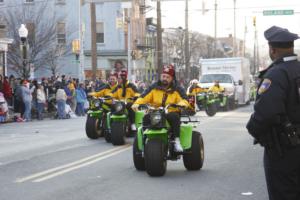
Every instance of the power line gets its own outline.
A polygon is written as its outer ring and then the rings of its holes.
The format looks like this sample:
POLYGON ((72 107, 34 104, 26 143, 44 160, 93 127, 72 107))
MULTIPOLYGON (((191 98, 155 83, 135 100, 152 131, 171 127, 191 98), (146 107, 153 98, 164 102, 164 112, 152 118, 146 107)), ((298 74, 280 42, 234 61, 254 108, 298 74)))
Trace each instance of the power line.
MULTIPOLYGON (((292 5, 284 5, 268 6, 257 6, 249 7, 251 6, 247 7, 237 7, 235 8, 236 10, 253 9, 257 9, 272 8, 270 9, 277 8, 281 8, 282 10, 282 7, 300 7, 300 4, 296 4, 292 5)), ((233 7, 230 7, 226 8, 218 8, 218 10, 233 10, 235 9, 233 7)), ((169 11, 180 10, 182 9, 162 9, 162 11, 169 11)), ((201 11, 202 13, 202 9, 188 9, 191 11, 201 11)), ((214 10, 214 8, 205 8, 205 11, 209 11, 214 10)))

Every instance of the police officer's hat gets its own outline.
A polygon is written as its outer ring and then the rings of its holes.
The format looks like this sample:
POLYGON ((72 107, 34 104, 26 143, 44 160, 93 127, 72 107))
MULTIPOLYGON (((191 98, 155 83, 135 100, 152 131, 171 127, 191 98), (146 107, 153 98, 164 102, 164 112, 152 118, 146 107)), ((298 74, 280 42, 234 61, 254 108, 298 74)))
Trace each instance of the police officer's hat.
POLYGON ((280 48, 288 48, 293 47, 293 41, 299 39, 299 36, 296 34, 290 32, 288 31, 290 30, 275 26, 272 26, 264 32, 264 35, 265 37, 268 41, 270 46, 280 48))

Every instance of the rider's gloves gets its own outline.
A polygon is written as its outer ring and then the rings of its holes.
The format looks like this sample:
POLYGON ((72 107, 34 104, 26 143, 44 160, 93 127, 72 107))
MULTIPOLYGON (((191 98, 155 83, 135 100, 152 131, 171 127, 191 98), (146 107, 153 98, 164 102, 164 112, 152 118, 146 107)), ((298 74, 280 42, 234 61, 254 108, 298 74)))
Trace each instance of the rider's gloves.
POLYGON ((178 106, 187 107, 188 107, 185 102, 181 101, 177 103, 178 106))
POLYGON ((137 104, 133 104, 131 107, 133 111, 137 112, 138 110, 139 105, 137 104))

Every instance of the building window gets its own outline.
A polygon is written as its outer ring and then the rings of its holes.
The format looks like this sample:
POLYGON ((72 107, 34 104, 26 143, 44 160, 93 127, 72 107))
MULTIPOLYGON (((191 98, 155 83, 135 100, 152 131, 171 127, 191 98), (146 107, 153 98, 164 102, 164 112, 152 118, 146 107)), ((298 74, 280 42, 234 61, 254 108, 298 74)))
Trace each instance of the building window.
POLYGON ((33 23, 26 23, 26 27, 28 30, 28 38, 33 41, 35 40, 35 24, 33 23))
POLYGON ((26 0, 23 2, 28 3, 34 3, 34 0, 26 0))
POLYGON ((0 4, 3 4, 4 2, 4 0, 0 0, 0 4))
POLYGON ((65 44, 66 42, 66 36, 65 23, 63 22, 58 22, 57 25, 57 43, 60 44, 65 44))
POLYGON ((62 5, 66 4, 66 0, 56 0, 56 4, 62 4, 62 5))
POLYGON ((96 25, 96 43, 104 43, 104 26, 103 22, 97 22, 96 25))

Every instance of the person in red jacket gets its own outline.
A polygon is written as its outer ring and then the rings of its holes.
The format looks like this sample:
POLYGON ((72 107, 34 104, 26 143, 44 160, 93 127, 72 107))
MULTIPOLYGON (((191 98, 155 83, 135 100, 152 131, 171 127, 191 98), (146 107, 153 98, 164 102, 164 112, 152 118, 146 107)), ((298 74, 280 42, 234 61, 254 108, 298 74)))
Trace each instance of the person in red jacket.
POLYGON ((8 78, 9 77, 5 76, 3 82, 3 87, 2 91, 4 95, 4 97, 6 100, 9 106, 10 105, 11 107, 12 103, 12 90, 8 80, 8 78))

